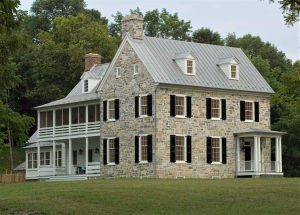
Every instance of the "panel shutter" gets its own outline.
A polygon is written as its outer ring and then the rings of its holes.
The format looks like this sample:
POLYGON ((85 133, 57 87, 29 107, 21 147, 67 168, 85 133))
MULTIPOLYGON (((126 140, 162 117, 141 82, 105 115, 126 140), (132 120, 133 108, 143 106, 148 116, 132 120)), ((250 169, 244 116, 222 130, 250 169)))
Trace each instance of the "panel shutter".
POLYGON ((105 166, 107 163, 107 139, 103 139, 103 162, 105 166))
POLYGON ((221 102, 222 110, 222 120, 226 120, 226 99, 223 99, 221 100, 222 104, 221 102))
POLYGON ((147 95, 147 110, 148 116, 152 116, 152 95, 147 95))
POLYGON ((210 163, 208 164, 212 163, 212 138, 211 137, 207 137, 207 163, 210 163))
POLYGON ((245 121, 245 101, 240 101, 240 119, 241 121, 245 121))
POLYGON ((107 101, 103 101, 103 121, 107 121, 107 101))
POLYGON ((175 161, 176 150, 175 146, 176 142, 176 136, 174 135, 170 135, 170 162, 175 162, 176 160, 175 161))
POLYGON ((187 140, 187 161, 186 159, 187 163, 191 163, 192 161, 192 140, 191 136, 187 136, 186 138, 187 138, 186 142, 187 140))
POLYGON ((187 96, 186 99, 186 117, 191 118, 192 112, 192 101, 190 96, 187 96))
POLYGON ((139 163, 139 136, 135 136, 135 163, 139 163))
POLYGON ((119 99, 116 99, 115 102, 115 118, 117 121, 120 117, 119 116, 119 99))
POLYGON ((119 138, 115 138, 115 164, 119 164, 119 138))
POLYGON ((227 163, 227 147, 226 138, 224 137, 222 137, 222 163, 225 164, 227 163))
POLYGON ((259 102, 255 102, 255 121, 258 122, 259 122, 259 102))
POLYGON ((170 116, 175 117, 176 113, 176 96, 175 95, 171 95, 170 98, 170 116))
POLYGON ((135 99, 135 118, 138 118, 139 116, 139 96, 136 96, 135 99))
POLYGON ((147 156, 148 162, 152 162, 152 135, 148 135, 147 138, 147 156))
POLYGON ((206 98, 206 117, 207 119, 211 119, 211 98, 206 98))

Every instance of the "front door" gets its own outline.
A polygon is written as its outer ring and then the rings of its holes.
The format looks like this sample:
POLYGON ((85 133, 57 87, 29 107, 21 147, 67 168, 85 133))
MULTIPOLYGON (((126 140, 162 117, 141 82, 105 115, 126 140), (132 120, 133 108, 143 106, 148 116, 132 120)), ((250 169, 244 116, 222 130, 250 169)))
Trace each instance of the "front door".
POLYGON ((75 149, 73 152, 73 157, 72 155, 73 161, 74 162, 72 162, 74 166, 77 166, 77 152, 75 149))
POLYGON ((250 142, 245 142, 245 169, 246 171, 250 171, 252 170, 251 165, 251 146, 250 142))
POLYGON ((91 149, 89 149, 88 154, 88 162, 93 162, 93 150, 91 149))

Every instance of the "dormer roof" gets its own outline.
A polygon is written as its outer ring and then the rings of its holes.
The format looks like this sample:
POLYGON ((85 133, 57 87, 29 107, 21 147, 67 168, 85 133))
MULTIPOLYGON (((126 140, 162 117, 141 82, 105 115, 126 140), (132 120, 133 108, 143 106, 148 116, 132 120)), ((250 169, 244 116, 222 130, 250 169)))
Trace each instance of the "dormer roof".
POLYGON ((176 53, 173 58, 173 60, 186 59, 195 59, 195 58, 192 53, 188 52, 184 52, 182 53, 176 53))
POLYGON ((218 65, 227 64, 239 64, 239 62, 236 57, 226 57, 228 58, 223 58, 219 59, 218 65))

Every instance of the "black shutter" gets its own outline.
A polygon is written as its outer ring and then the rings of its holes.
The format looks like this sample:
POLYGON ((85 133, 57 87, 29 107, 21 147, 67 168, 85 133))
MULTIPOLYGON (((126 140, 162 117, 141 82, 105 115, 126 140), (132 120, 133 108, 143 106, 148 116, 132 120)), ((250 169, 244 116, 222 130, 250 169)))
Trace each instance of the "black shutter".
POLYGON ((105 166, 107 163, 107 139, 103 139, 103 162, 105 166))
POLYGON ((117 121, 120 117, 119 116, 119 99, 115 99, 115 118, 117 121))
POLYGON ((240 119, 241 121, 245 121, 245 101, 240 101, 240 119))
POLYGON ((222 120, 226 120, 226 99, 223 99, 221 100, 222 104, 221 102, 222 108, 222 120))
POLYGON ((207 163, 212 163, 212 138, 211 137, 207 137, 207 163))
POLYGON ((170 98, 170 116, 171 116, 175 117, 176 113, 176 96, 175 95, 171 95, 170 98))
POLYGON ((107 101, 103 101, 103 121, 107 121, 107 101))
POLYGON ((175 161, 176 147, 175 149, 176 145, 175 147, 176 143, 176 136, 174 135, 170 135, 170 162, 175 162, 176 160, 175 161))
POLYGON ((152 95, 148 95, 147 98, 147 110, 148 116, 152 116, 152 95))
POLYGON ((259 102, 255 102, 255 121, 258 122, 259 122, 259 102))
POLYGON ((192 112, 192 101, 190 96, 187 96, 186 99, 186 117, 191 118, 192 112))
POLYGON ((226 164, 227 160, 227 149, 226 138, 224 137, 222 137, 222 163, 225 164, 226 164))
POLYGON ((119 138, 115 138, 115 164, 119 164, 119 138))
POLYGON ((135 118, 138 118, 139 116, 139 96, 136 96, 135 99, 135 118))
POLYGON ((139 163, 139 136, 135 136, 135 163, 139 163))
POLYGON ((152 135, 148 135, 147 138, 147 158, 148 162, 152 162, 152 135))
POLYGON ((207 119, 211 119, 211 98, 206 98, 206 117, 207 119))
POLYGON ((188 139, 186 139, 187 143, 187 153, 186 157, 187 155, 187 161, 186 159, 187 163, 191 163, 192 161, 192 141, 191 136, 187 136, 186 138, 188 139))

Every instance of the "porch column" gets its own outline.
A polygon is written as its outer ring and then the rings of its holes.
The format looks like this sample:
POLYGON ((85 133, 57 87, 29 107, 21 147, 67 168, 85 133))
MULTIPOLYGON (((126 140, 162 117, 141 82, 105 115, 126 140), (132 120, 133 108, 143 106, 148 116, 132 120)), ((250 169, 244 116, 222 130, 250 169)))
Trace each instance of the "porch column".
POLYGON ((258 149, 258 137, 256 136, 254 136, 254 171, 257 172, 258 170, 258 151, 257 153, 258 149))
POLYGON ((71 125, 72 123, 71 124, 72 117, 71 116, 72 112, 71 111, 71 107, 69 107, 69 135, 71 135, 71 125))
POLYGON ((279 172, 282 172, 282 140, 281 142, 282 138, 280 135, 279 140, 279 144, 278 142, 279 146, 279 172))
POLYGON ((261 157, 261 136, 258 136, 257 139, 257 156, 258 160, 257 158, 258 162, 257 160, 258 164, 258 170, 260 173, 262 168, 261 157))
POLYGON ((276 137, 275 141, 276 139, 275 146, 275 172, 279 172, 279 137, 276 137))
POLYGON ((69 159, 68 166, 69 167, 68 172, 70 176, 72 173, 72 140, 70 137, 69 142, 69 157, 68 155, 69 159))
POLYGON ((241 171, 240 170, 240 138, 241 137, 237 136, 237 141, 236 148, 237 152, 236 156, 237 168, 237 172, 241 171))
POLYGON ((85 138, 86 144, 86 150, 85 148, 86 154, 86 161, 85 159, 86 163, 86 170, 85 174, 87 174, 88 170, 88 148, 89 142, 88 141, 88 137, 85 138))
POLYGON ((54 177, 56 173, 56 143, 54 139, 53 141, 53 173, 54 177))
POLYGON ((40 143, 38 140, 37 145, 37 176, 40 176, 40 143))

